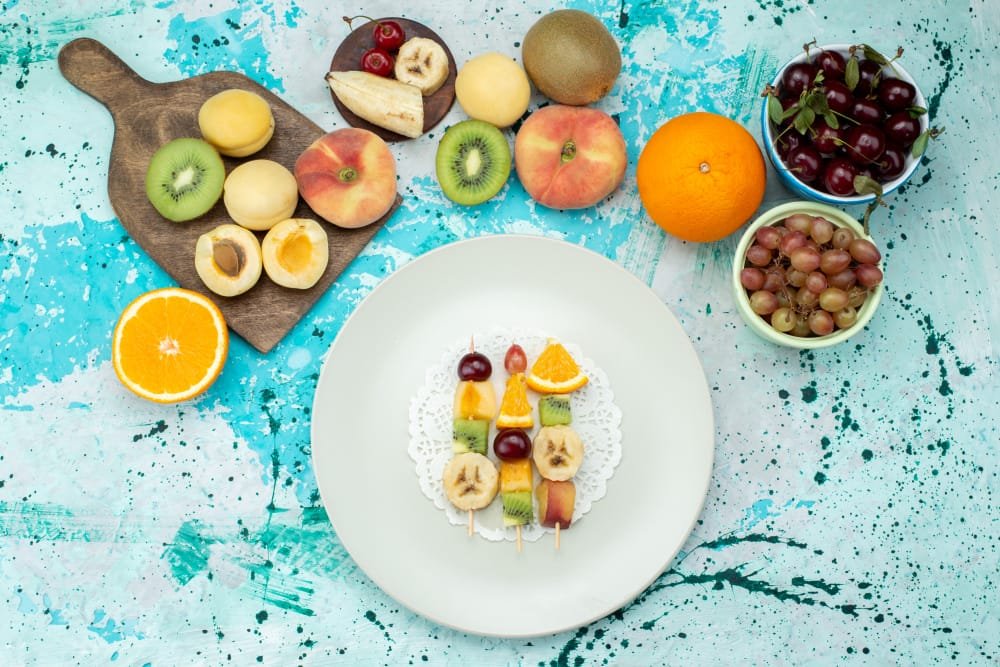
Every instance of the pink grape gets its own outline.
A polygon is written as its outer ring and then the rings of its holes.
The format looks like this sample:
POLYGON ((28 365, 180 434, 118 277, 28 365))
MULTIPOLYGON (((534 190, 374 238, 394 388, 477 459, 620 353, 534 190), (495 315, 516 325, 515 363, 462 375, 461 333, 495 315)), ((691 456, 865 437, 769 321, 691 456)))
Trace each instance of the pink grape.
POLYGON ((794 230, 787 233, 780 241, 778 246, 781 253, 787 256, 794 250, 805 245, 807 238, 803 232, 794 230))
POLYGON ((881 258, 881 254, 873 243, 865 239, 856 238, 849 243, 848 250, 853 259, 860 264, 877 264, 881 258))
POLYGON ((798 213, 787 217, 784 222, 785 227, 793 231, 799 231, 805 234, 809 233, 812 223, 812 218, 810 215, 803 213, 798 213))
POLYGON ((834 287, 829 287, 820 293, 818 298, 820 307, 824 310, 832 313, 840 310, 844 308, 848 305, 848 296, 845 290, 834 287))
POLYGON ((786 272, 780 267, 770 267, 765 273, 765 281, 762 289, 772 292, 777 292, 783 287, 786 282, 786 272))
POLYGON ((813 271, 807 275, 804 285, 812 293, 819 294, 828 287, 828 279, 824 273, 817 271, 813 271))
POLYGON ((803 314, 797 314, 795 324, 790 333, 793 335, 801 337, 808 337, 811 333, 807 317, 803 314))
POLYGON ((829 286, 844 290, 846 290, 852 287, 856 284, 857 280, 856 274, 854 270, 848 268, 827 277, 829 286))
POLYGON ((747 260, 752 264, 759 267, 765 266, 770 263, 772 256, 772 251, 758 244, 754 244, 747 250, 746 255, 747 260))
POLYGON ((830 249, 822 253, 819 266, 823 273, 830 275, 838 273, 848 268, 851 262, 851 256, 846 250, 840 249, 830 249))
POLYGON ((789 285, 796 287, 802 287, 805 283, 808 274, 793 267, 788 269, 786 272, 786 279, 789 285))
POLYGON ((804 287, 802 287, 797 291, 795 299, 796 303, 803 308, 808 309, 814 308, 818 304, 819 296, 813 292, 804 287))
POLYGON ((789 307, 792 305, 787 290, 782 289, 775 293, 775 295, 778 301, 779 308, 784 307, 789 307))
POLYGON ((849 245, 851 241, 855 239, 855 233, 849 228, 845 227, 841 227, 834 231, 831 241, 834 247, 840 249, 846 249, 849 245))
POLYGON ((794 249, 789 255, 790 262, 793 268, 804 273, 808 273, 816 270, 820 265, 821 256, 818 250, 806 246, 794 249))
POLYGON ((792 330, 796 323, 796 314, 790 307, 780 307, 772 313, 770 322, 772 327, 779 332, 787 332, 792 330))
POLYGON ((883 274, 881 270, 876 266, 864 263, 858 265, 855 269, 855 273, 857 277, 857 283, 865 287, 873 287, 882 282, 883 274))
POLYGON ((834 227, 832 223, 824 218, 816 216, 813 220, 810 230, 810 235, 815 242, 821 245, 831 241, 834 231, 834 227))
POLYGON ((834 327, 834 321, 832 315, 824 310, 816 310, 808 316, 808 324, 811 331, 819 336, 827 335, 833 331, 834 327))
POLYGON ((858 312, 853 306, 847 306, 846 307, 832 314, 833 316, 834 322, 838 328, 845 329, 853 325, 857 320, 858 312))
POLYGON ((767 315, 773 313, 779 306, 776 296, 771 292, 764 290, 758 290, 750 295, 749 301, 752 310, 759 315, 767 315))
POLYGON ((778 228, 770 226, 762 226, 756 230, 755 237, 756 243, 761 246, 770 250, 773 250, 777 248, 782 235, 778 228))
POLYGON ((864 287, 853 286, 848 289, 849 306, 857 308, 863 304, 867 296, 867 291, 864 287))
POLYGON ((760 290, 764 286, 765 278, 765 274, 761 269, 752 267, 742 269, 740 276, 742 286, 746 289, 752 291, 760 290))

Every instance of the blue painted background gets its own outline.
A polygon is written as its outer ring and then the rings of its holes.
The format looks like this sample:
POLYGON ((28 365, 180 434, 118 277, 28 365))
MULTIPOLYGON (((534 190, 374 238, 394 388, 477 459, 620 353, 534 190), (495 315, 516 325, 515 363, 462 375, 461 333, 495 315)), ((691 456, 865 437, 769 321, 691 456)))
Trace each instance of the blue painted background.
MULTIPOLYGON (((1000 8, 986 0, 959 3, 790 1, 567 3, 599 15, 623 47, 624 70, 613 93, 598 105, 618 119, 628 143, 630 169, 622 190, 595 209, 565 214, 533 206, 515 178, 491 202, 466 210, 442 198, 431 169, 439 132, 394 147, 406 204, 276 350, 262 356, 236 337, 220 381, 194 403, 166 407, 143 403, 120 387, 109 364, 110 332, 123 306, 140 293, 172 282, 124 232, 106 198, 112 124, 104 109, 61 79, 55 60, 60 45, 79 35, 100 38, 145 77, 162 82, 223 68, 245 72, 328 129, 343 126, 322 80, 324 64, 345 34, 341 8, 320 2, 97 2, 57 8, 50 3, 9 0, 0 4, 0 248, 0 635, 6 664, 546 664, 830 664, 996 664, 1000 659, 1000 526, 998 349, 994 332, 1000 330, 1000 235, 994 220, 1000 165, 992 146, 1000 8), (417 255, 459 238, 512 231, 560 237, 603 253, 645 280, 680 319, 702 358, 716 410, 716 467, 704 513, 674 564, 632 604, 587 628, 529 641, 484 639, 451 632, 400 608, 354 566, 325 518, 310 465, 309 412, 322 358, 349 313, 380 280, 417 255), (814 37, 823 42, 869 41, 887 51, 903 43, 905 65, 923 86, 935 124, 946 127, 912 184, 895 194, 872 222, 887 259, 887 296, 868 329, 837 349, 801 353, 768 345, 748 332, 732 305, 727 276, 736 237, 701 246, 668 238, 644 216, 635 190, 634 165, 644 141, 667 117, 705 109, 736 118, 757 136, 758 94, 778 66, 814 37)), ((404 13, 437 29, 460 62, 487 49, 517 55, 524 32, 551 5, 523 1, 487 6, 430 0, 405 9, 382 1, 357 8, 377 16, 404 13)), ((791 197, 772 179, 764 208, 791 197)), ((464 118, 457 104, 445 123, 464 118)))

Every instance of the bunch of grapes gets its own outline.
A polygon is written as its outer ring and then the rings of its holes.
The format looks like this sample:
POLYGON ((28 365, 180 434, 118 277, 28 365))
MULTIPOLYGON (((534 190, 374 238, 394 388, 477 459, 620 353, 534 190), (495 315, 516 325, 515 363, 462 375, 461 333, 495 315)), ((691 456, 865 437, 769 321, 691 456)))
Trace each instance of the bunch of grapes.
POLYGON ((746 251, 744 267, 740 276, 742 286, 746 289, 751 309, 777 331, 801 337, 828 335, 836 329, 845 329, 854 325, 858 318, 858 310, 868 297, 870 290, 882 282, 883 275, 878 265, 882 255, 871 241, 858 237, 850 227, 839 227, 826 219, 798 212, 773 225, 760 227, 756 232, 754 242, 746 251))

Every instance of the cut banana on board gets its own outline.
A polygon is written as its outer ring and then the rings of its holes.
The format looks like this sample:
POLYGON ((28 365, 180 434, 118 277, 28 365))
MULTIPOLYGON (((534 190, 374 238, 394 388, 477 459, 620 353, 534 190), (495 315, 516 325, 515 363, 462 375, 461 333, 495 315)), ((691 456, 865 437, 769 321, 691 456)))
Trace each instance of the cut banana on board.
POLYGON ((584 448, 581 440, 574 430, 567 426, 559 425, 543 427, 534 438, 532 450, 534 462, 539 473, 544 478, 555 481, 565 481, 573 477, 582 464, 584 453, 584 448))
POLYGON ((424 115, 423 100, 420 89, 410 84, 360 71, 333 71, 326 74, 326 79, 334 94, 350 111, 367 121, 386 129, 411 138, 419 137, 423 132, 424 115))
POLYGON ((460 510, 479 510, 490 504, 498 491, 499 476, 496 467, 491 460, 482 454, 469 452, 454 456, 444 468, 442 479, 444 491, 449 500, 460 510))
POLYGON ((428 96, 438 90, 448 77, 450 71, 448 58, 441 45, 430 39, 415 36, 403 44, 400 48, 396 58, 394 72, 397 80, 419 88, 423 96, 428 96))

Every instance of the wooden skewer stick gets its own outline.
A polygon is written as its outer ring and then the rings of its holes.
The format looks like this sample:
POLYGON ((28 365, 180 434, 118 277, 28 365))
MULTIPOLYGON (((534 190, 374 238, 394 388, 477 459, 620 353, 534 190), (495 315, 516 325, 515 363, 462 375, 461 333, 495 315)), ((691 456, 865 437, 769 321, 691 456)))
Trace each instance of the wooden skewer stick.
POLYGON ((561 522, 556 521, 555 530, 555 549, 558 550, 560 549, 560 532, 561 522))
POLYGON ((517 552, 521 554, 522 548, 522 540, 521 525, 516 525, 516 538, 517 552))
POLYGON ((468 536, 472 536, 474 533, 474 510, 470 509, 468 512, 468 536))

